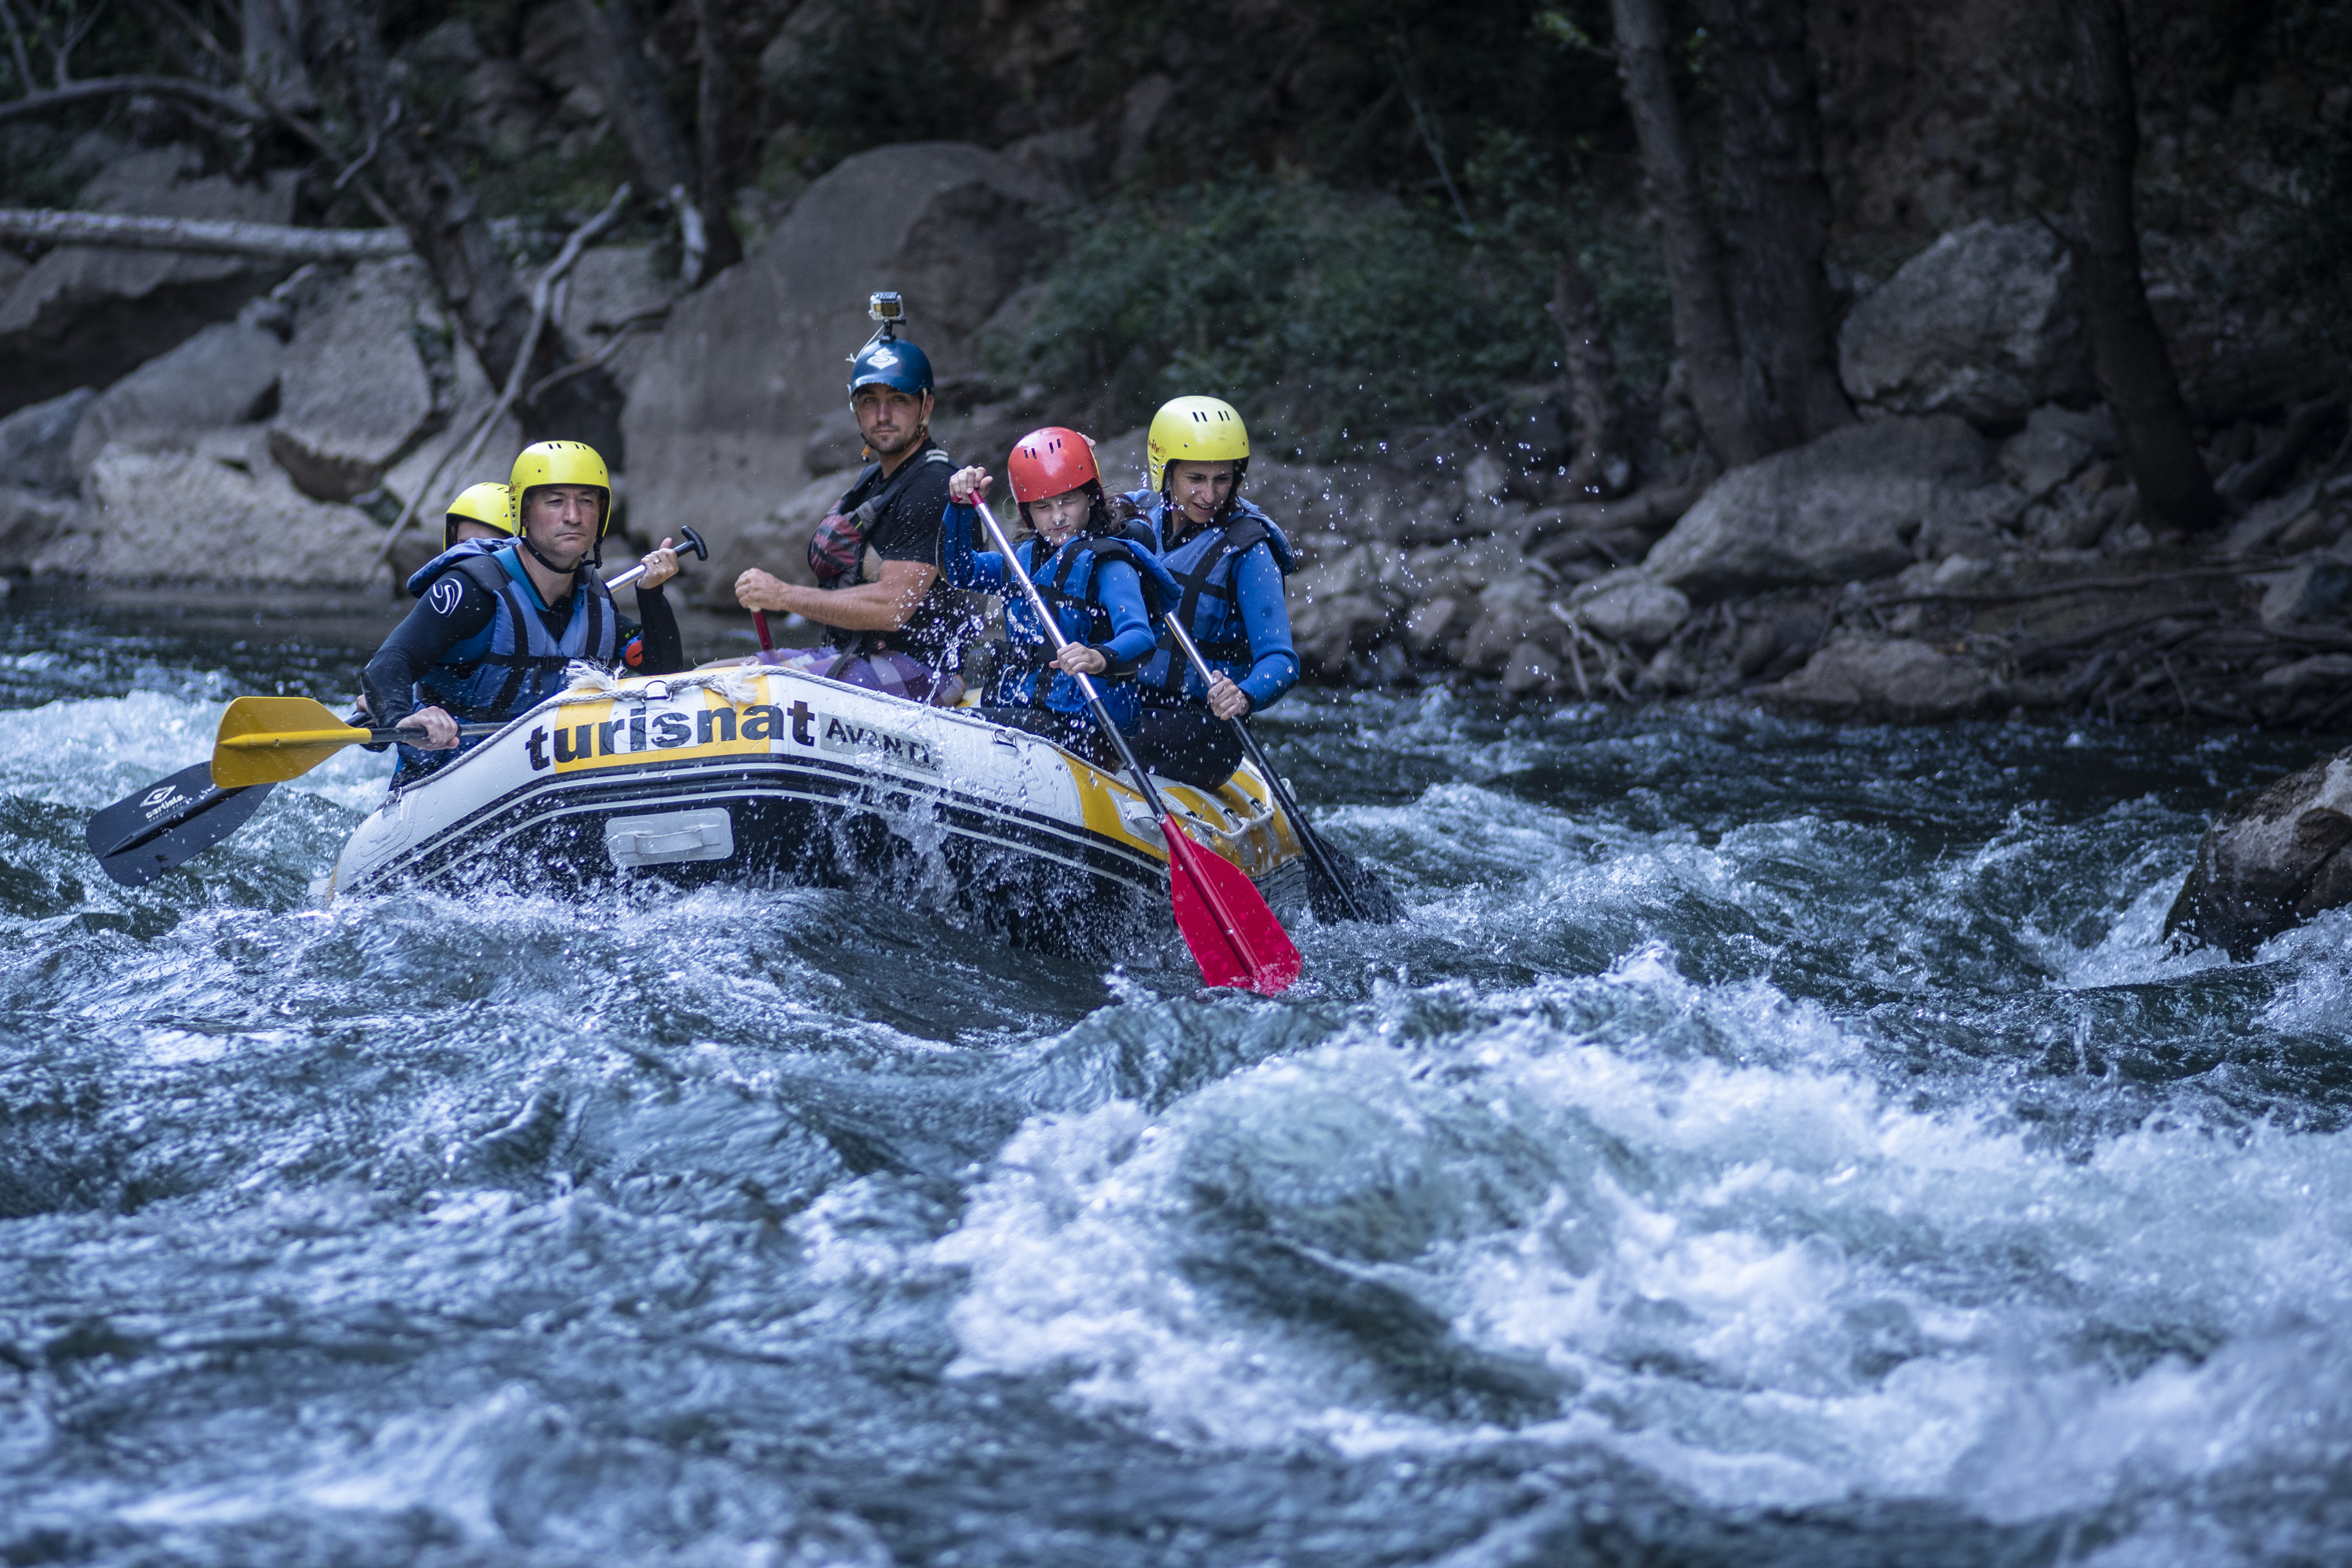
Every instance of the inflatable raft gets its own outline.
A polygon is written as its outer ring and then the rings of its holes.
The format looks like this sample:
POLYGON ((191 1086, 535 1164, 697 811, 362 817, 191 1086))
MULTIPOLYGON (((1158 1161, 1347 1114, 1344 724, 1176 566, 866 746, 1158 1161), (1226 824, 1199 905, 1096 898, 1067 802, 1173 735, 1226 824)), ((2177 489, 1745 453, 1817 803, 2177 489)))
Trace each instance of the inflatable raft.
MULTIPOLYGON (((721 881, 867 888, 1025 942, 1070 951, 1165 926, 1169 888, 1165 846, 1132 785, 1044 740, 957 710, 931 709, 798 671, 743 668, 578 685, 516 720, 428 778, 397 791, 352 834, 326 889, 329 897, 408 885, 455 890, 493 886, 571 890, 642 879, 687 887, 721 881)), ((1154 777, 1194 839, 1247 874, 1277 909, 1304 901, 1306 862, 1264 779, 1247 766, 1213 794, 1154 777)))

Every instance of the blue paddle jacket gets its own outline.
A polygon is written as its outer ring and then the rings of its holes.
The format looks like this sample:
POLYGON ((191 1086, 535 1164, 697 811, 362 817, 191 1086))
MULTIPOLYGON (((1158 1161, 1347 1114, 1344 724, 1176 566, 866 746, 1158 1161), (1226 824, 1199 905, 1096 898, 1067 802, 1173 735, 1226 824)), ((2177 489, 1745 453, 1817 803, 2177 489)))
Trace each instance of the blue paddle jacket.
MULTIPOLYGON (((1157 492, 1139 490, 1125 497, 1152 529, 1160 561, 1179 590, 1178 614, 1211 668, 1233 679, 1250 699, 1253 712, 1263 710, 1295 685, 1300 674, 1286 607, 1284 579, 1297 564, 1290 546, 1277 526, 1248 500, 1235 500, 1224 523, 1206 525, 1169 549, 1169 502, 1157 492)), ((1206 686, 1171 637, 1164 635, 1139 677, 1146 700, 1160 702, 1205 700, 1206 686)))
MULTIPOLYGON (((1042 539, 1033 536, 1013 543, 1020 562, 1053 611, 1064 638, 1100 650, 1109 666, 1094 682, 1115 722, 1129 723, 1138 710, 1135 670, 1154 647, 1153 613, 1174 601, 1175 588, 1141 539, 1080 532, 1047 555, 1042 539)), ((1034 612, 1008 573, 1002 553, 973 548, 974 509, 950 503, 942 516, 944 577, 954 587, 1003 594, 1005 600, 1006 649, 982 696, 985 705, 1045 707, 1061 712, 1084 713, 1087 704, 1074 677, 1055 668, 1040 698, 1040 676, 1052 668, 1053 649, 1034 612)))

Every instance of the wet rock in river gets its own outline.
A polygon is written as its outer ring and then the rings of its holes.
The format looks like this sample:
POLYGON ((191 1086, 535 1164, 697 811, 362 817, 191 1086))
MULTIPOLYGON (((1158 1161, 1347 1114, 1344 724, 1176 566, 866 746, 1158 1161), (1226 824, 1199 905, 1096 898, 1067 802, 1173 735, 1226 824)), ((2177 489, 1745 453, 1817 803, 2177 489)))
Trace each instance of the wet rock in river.
POLYGON ((1577 623, 1589 630, 1646 655, 1656 649, 1687 621, 1693 610, 1687 596, 1641 572, 1626 571, 1601 578, 1579 590, 1569 604, 1577 623))
POLYGON ((1864 408, 1913 416, 1952 412, 1984 425, 2022 421, 2037 405, 2087 397, 2094 388, 2086 333, 2067 251, 2045 227, 2032 221, 2002 226, 1981 221, 1946 235, 1856 305, 1839 332, 1840 373, 1847 392, 1864 408))
POLYGON ((1796 674, 1755 694, 1769 701, 1824 716, 1929 721, 1962 717, 1980 710, 1996 691, 1991 677, 1980 668, 1917 641, 1840 637, 1815 653, 1796 674))
POLYGON ((2205 832, 2193 867, 2166 921, 2165 933, 2226 949, 2236 959, 2249 958, 2263 942, 2324 910, 2352 902, 2352 748, 2283 778, 2250 799, 2233 805, 2205 832))

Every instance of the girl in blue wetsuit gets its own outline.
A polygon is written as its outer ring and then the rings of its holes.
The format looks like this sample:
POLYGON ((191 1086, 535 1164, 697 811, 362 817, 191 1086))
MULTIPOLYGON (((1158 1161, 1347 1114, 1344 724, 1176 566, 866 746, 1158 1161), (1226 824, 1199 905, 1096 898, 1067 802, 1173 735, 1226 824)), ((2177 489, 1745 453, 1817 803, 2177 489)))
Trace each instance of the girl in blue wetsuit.
POLYGON ((982 693, 982 712, 989 720, 1039 733, 1101 765, 1116 766, 1115 755, 1099 733, 1074 676, 1087 674, 1115 721, 1130 726, 1139 711, 1134 673, 1155 647, 1154 617, 1174 603, 1175 586, 1154 560, 1141 531, 1128 534, 1111 518, 1089 441, 1076 431, 1048 426, 1021 439, 1007 463, 1012 490, 1034 534, 1013 544, 1022 566, 1045 599, 1068 646, 1058 656, 1000 553, 974 549, 974 500, 984 500, 992 479, 982 468, 967 468, 951 476, 942 529, 942 574, 952 586, 1003 594, 1005 601, 1006 648, 982 693))

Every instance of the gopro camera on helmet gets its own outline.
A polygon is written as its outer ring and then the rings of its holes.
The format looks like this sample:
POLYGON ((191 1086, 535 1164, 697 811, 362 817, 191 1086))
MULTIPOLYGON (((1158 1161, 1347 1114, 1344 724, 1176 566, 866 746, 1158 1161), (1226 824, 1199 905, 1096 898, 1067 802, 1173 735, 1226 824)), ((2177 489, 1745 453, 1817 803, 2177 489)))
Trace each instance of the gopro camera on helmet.
POLYGON ((927 356, 916 343, 897 338, 895 330, 908 320, 903 296, 894 291, 876 291, 869 295, 868 317, 879 324, 875 331, 850 359, 849 392, 853 399, 860 387, 879 383, 918 397, 933 390, 933 374, 927 356))

